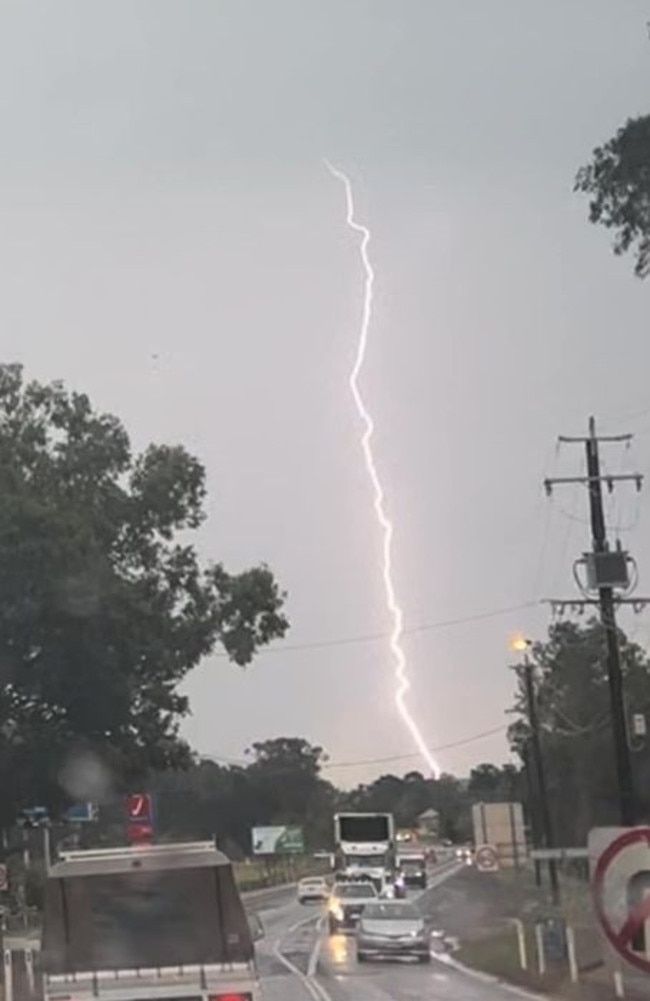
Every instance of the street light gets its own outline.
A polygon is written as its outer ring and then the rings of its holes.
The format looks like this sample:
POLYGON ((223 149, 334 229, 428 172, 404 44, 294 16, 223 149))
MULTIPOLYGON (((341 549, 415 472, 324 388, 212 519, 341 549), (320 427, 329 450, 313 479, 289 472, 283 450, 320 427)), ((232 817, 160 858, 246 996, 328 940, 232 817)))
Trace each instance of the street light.
MULTIPOLYGON (((545 771, 542 757, 533 676, 534 666, 529 657, 529 651, 533 641, 518 635, 511 643, 512 649, 523 654, 523 677, 526 697, 528 721, 530 726, 533 763, 535 768, 540 817, 542 822, 543 847, 550 850, 554 847, 553 829, 548 800, 545 771)), ((555 858, 549 858, 549 876, 553 904, 559 901, 559 890, 557 864, 555 858)), ((515 669, 519 674, 522 670, 518 665, 515 669)))

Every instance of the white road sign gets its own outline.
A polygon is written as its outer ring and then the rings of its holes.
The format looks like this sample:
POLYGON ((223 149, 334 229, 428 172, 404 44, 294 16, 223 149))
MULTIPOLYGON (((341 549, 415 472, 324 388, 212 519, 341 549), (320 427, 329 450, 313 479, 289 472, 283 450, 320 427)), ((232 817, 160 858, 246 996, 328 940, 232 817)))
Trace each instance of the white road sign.
POLYGON ((495 847, 488 845, 481 845, 476 848, 475 853, 475 865, 477 869, 482 872, 494 872, 498 871, 499 867, 498 853, 495 847))
POLYGON ((616 968, 621 966, 629 972, 650 974, 650 826, 629 828, 595 828, 589 834, 589 857, 595 909, 605 943, 605 959, 616 968))

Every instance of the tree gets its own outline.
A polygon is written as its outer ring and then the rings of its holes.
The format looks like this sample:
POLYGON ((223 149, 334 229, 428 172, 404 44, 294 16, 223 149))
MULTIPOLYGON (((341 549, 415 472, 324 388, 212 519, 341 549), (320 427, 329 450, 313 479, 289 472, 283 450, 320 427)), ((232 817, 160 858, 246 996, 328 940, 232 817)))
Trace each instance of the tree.
POLYGON ((615 232, 614 253, 622 254, 633 248, 636 257, 635 274, 643 279, 650 274, 650 114, 627 121, 608 142, 593 151, 591 162, 579 170, 576 177, 574 189, 590 195, 589 216, 591 222, 601 224, 615 232))
MULTIPOLYGON (((556 836, 563 845, 583 845, 590 827, 618 823, 618 800, 606 665, 606 640, 604 631, 599 621, 591 620, 583 627, 570 620, 555 623, 550 627, 547 642, 534 644, 533 655, 536 666, 536 692, 542 747, 556 836)), ((619 631, 619 644, 628 712, 647 712, 650 707, 650 662, 643 651, 619 631)), ((650 775, 650 749, 645 741, 633 746, 636 787, 642 813, 650 817, 650 798, 647 792, 650 775)), ((522 716, 509 730, 510 745, 523 759, 529 735, 524 687, 520 678, 514 709, 522 716)))
POLYGON ((471 802, 520 802, 524 794, 525 788, 520 770, 513 764, 506 764, 500 767, 486 762, 477 766, 471 770, 467 790, 471 802))
POLYGON ((105 763, 117 785, 148 768, 188 764, 191 752, 179 735, 179 723, 190 707, 177 687, 190 670, 220 642, 235 663, 247 665, 258 646, 284 634, 288 625, 282 610, 284 598, 267 566, 260 566, 232 576, 219 563, 201 566, 186 533, 198 527, 204 518, 205 474, 201 463, 179 446, 153 445, 134 457, 126 430, 115 416, 94 412, 86 395, 67 391, 62 384, 25 383, 20 365, 0 365, 0 675, 3 683, 0 692, 0 823, 9 824, 20 805, 37 800, 57 809, 67 796, 59 781, 75 755, 93 753, 105 763))
POLYGON ((435 809, 439 815, 441 837, 454 840, 467 839, 470 834, 471 822, 468 797, 461 781, 452 776, 444 774, 438 779, 425 779, 420 772, 411 772, 402 778, 394 775, 384 775, 368 785, 362 785, 346 794, 340 808, 352 810, 393 813, 397 827, 412 828, 416 826, 419 816, 428 809, 435 809))
POLYGON ((249 752, 254 758, 246 773, 253 789, 257 806, 256 823, 294 824, 304 827, 307 843, 316 848, 331 844, 335 793, 332 785, 321 778, 321 766, 328 758, 322 749, 301 738, 276 738, 253 744, 249 752))

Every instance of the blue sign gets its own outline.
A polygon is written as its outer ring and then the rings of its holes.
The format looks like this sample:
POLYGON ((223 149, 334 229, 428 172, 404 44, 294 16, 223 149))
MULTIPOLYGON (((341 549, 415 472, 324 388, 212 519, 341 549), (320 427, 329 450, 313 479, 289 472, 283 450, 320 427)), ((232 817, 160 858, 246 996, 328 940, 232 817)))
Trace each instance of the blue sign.
POLYGON ((42 806, 34 806, 30 807, 27 807, 22 810, 23 815, 32 820, 46 819, 48 815, 48 811, 46 807, 42 806))
POLYGON ((72 805, 65 813, 63 818, 66 822, 73 823, 87 823, 96 821, 98 817, 98 805, 91 802, 85 803, 77 803, 72 805))

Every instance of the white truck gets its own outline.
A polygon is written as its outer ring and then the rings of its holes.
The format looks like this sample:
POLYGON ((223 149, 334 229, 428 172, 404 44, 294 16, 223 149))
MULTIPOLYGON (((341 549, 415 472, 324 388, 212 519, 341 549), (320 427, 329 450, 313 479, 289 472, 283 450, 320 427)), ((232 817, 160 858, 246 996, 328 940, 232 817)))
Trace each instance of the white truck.
POLYGON ((69 852, 51 867, 46 881, 42 943, 44 1001, 211 1001, 258 1001, 260 989, 254 954, 254 939, 261 937, 259 921, 255 932, 244 910, 235 882, 231 863, 210 841, 69 852))
POLYGON ((364 878, 371 879, 379 893, 394 883, 395 871, 395 832, 393 815, 386 813, 338 813, 334 818, 335 852, 335 873, 337 877, 353 880, 364 878))
POLYGON ((425 849, 414 846, 402 847, 397 851, 397 869, 403 880, 406 887, 415 887, 421 889, 427 889, 427 857, 425 849))

